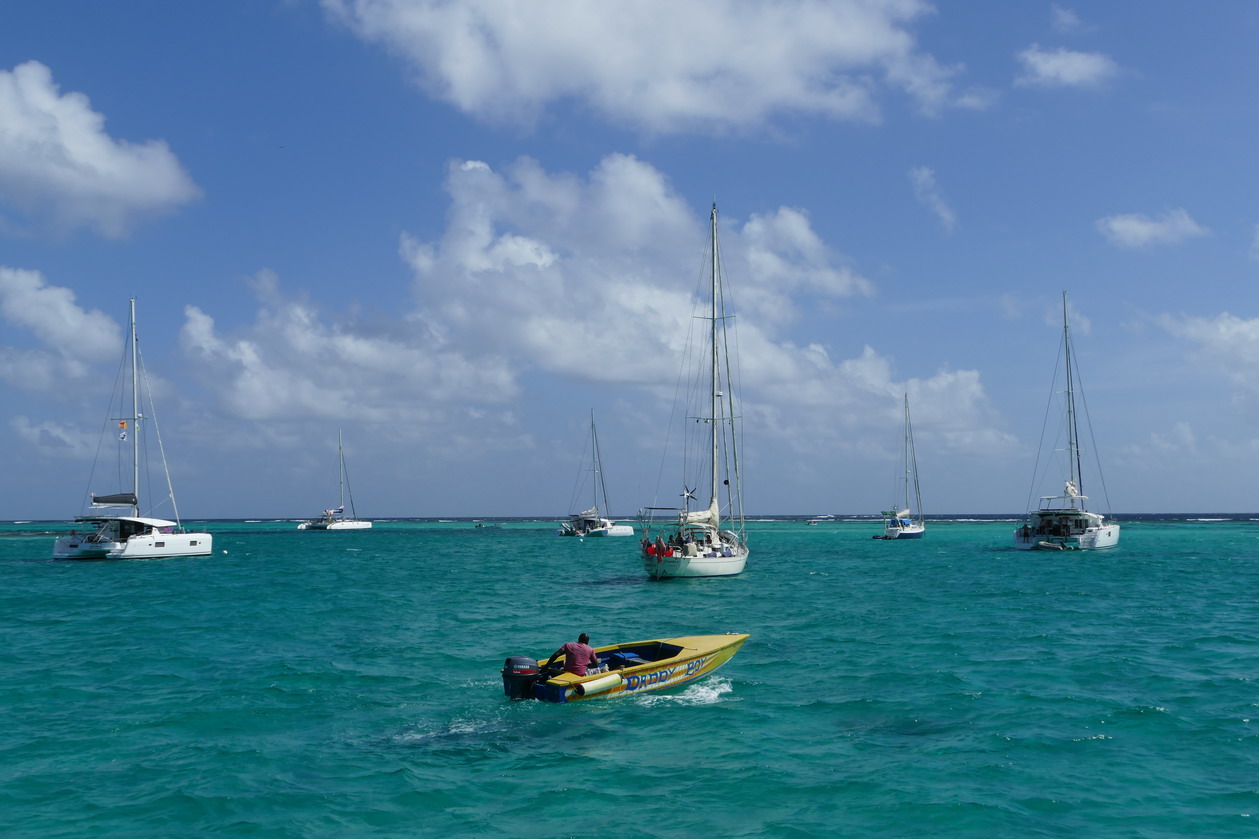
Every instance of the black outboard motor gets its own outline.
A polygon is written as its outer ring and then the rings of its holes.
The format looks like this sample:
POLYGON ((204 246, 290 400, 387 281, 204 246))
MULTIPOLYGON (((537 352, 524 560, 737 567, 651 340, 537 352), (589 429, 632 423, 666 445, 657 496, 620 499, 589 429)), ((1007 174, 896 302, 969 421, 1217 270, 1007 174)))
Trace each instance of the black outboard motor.
POLYGON ((506 659, 502 672, 504 694, 513 700, 533 698, 532 688, 534 683, 540 678, 539 665, 536 660, 522 656, 514 656, 506 659))

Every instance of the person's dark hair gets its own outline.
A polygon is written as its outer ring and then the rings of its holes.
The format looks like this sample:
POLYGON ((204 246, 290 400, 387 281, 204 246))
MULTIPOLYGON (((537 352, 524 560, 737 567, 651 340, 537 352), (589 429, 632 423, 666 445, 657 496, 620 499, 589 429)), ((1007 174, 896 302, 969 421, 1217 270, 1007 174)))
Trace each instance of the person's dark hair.
POLYGON ((589 635, 586 633, 581 633, 578 638, 578 643, 589 644, 589 635))

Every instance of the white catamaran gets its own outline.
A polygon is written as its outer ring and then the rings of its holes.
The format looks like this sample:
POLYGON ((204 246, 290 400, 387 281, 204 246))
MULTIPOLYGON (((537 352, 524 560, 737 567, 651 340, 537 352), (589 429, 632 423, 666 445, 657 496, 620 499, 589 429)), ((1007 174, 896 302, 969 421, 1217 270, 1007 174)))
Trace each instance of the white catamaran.
POLYGON ((904 434, 902 446, 903 470, 898 479, 898 494, 892 510, 881 512, 884 519, 884 535, 873 537, 887 540, 920 538, 924 535, 925 529, 909 406, 908 394, 904 395, 904 434), (913 493, 913 503, 911 508, 910 499, 911 484, 913 493))
POLYGON ((693 404, 687 406, 687 426, 697 434, 693 445, 688 444, 684 458, 682 508, 647 508, 650 513, 668 509, 670 519, 664 519, 653 543, 650 518, 641 544, 644 567, 650 578, 728 576, 743 572, 748 556, 744 519, 736 411, 727 338, 727 324, 732 315, 727 315, 722 289, 716 203, 710 213, 711 239, 711 278, 707 313, 696 319, 708 321, 702 374, 691 380, 698 383, 693 404), (710 491, 705 509, 690 511, 688 502, 697 497, 687 485, 706 486, 710 491), (726 519, 723 523, 723 487, 726 519), (698 474, 688 474, 686 469, 696 469, 698 474))
MULTIPOLYGON (((1029 512, 1021 526, 1014 531, 1015 547, 1021 549, 1063 550, 1084 550, 1110 548, 1118 544, 1121 526, 1102 515, 1088 510, 1083 489, 1080 442, 1077 421, 1077 392, 1071 339, 1069 331, 1067 293, 1063 292, 1063 331, 1061 356, 1065 369, 1065 432, 1067 436, 1065 452, 1067 463, 1064 470, 1066 476, 1061 495, 1041 496, 1039 508, 1029 512)), ((1040 472, 1038 467, 1033 479, 1033 492, 1040 472)))
POLYGON ((321 517, 313 518, 298 525, 298 529, 323 530, 350 530, 371 529, 372 521, 357 519, 345 464, 341 429, 338 434, 339 483, 339 505, 332 509, 325 509, 321 517), (345 516, 345 506, 348 494, 350 505, 350 516, 345 516))
POLYGON ((212 534, 185 531, 180 521, 146 377, 143 370, 136 329, 135 301, 132 297, 129 310, 129 344, 122 363, 130 365, 130 387, 128 393, 125 385, 116 393, 118 414, 110 419, 117 424, 118 461, 123 461, 129 448, 131 491, 103 495, 89 494, 91 509, 120 508, 129 510, 129 514, 99 514, 78 516, 75 520, 77 526, 70 534, 56 538, 53 551, 54 559, 114 559, 157 558, 210 555, 212 551, 212 534), (150 511, 169 501, 174 521, 140 515, 138 492, 140 481, 140 443, 144 422, 152 422, 166 480, 167 497, 151 506, 150 511), (139 392, 143 380, 148 400, 148 416, 143 411, 144 405, 139 392))
MULTIPOLYGON (((568 522, 561 522, 557 535, 564 536, 592 537, 629 536, 634 534, 633 526, 616 523, 605 516, 601 509, 606 511, 608 507, 606 485, 604 480, 593 410, 591 412, 590 435, 592 462, 590 467, 593 498, 593 507, 578 513, 570 514, 568 522)), ((584 482, 579 479, 576 485, 579 489, 584 482)), ((574 499, 577 493, 575 488, 574 499)))

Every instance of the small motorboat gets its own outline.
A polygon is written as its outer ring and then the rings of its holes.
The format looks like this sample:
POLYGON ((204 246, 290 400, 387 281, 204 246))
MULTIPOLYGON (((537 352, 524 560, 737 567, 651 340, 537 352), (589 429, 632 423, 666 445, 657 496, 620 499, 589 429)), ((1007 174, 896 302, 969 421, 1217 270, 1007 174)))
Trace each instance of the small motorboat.
POLYGON ((512 699, 535 699, 559 703, 647 693, 678 687, 710 675, 730 659, 748 638, 747 634, 728 633, 720 635, 689 636, 632 642, 594 648, 602 667, 581 676, 562 671, 563 656, 555 663, 559 670, 548 670, 535 659, 523 656, 508 657, 502 670, 504 694, 512 699))

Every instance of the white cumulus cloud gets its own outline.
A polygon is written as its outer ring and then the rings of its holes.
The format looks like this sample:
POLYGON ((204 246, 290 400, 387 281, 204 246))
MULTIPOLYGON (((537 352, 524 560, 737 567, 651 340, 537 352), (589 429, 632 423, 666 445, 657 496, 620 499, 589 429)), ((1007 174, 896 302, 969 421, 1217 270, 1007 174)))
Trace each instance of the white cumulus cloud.
POLYGON ((517 393, 504 361, 485 354, 475 364, 423 330, 407 329, 397 321, 361 323, 346 314, 328 316, 306 301, 284 297, 274 277, 264 273, 255 284, 261 303, 253 324, 227 335, 220 333, 212 316, 195 306, 187 306, 180 337, 183 350, 198 362, 199 375, 229 415, 250 420, 294 420, 353 417, 365 422, 419 422, 431 411, 451 402, 492 403, 504 401, 517 393))
POLYGON ((1164 316, 1158 321, 1169 333, 1194 342, 1217 359, 1226 362, 1223 369, 1230 370, 1236 375, 1259 382, 1259 375, 1253 372, 1259 369, 1259 318, 1241 318, 1226 312, 1213 318, 1164 316))
MULTIPOLYGON (((218 449, 290 448, 303 445, 315 424, 331 427, 347 422, 378 430, 395 444, 431 446, 451 462, 493 451, 520 453, 537 444, 518 417, 532 399, 555 393, 565 405, 594 388, 616 393, 654 430, 673 395, 698 296, 709 284, 709 208, 689 203, 658 169, 631 155, 611 154, 586 173, 549 172, 527 157, 498 170, 481 161, 454 161, 448 166, 446 224, 430 238, 404 233, 398 251, 412 272, 413 306, 366 313, 351 301, 334 310, 284 288, 269 270, 253 277, 254 311, 240 319, 239 304, 221 312, 213 302, 186 306, 179 338, 185 366, 167 381, 161 404, 180 416, 182 433, 218 449)), ((730 207, 719 215, 721 262, 736 330, 739 394, 748 418, 768 444, 789 448, 806 439, 841 452, 881 452, 889 446, 903 393, 910 391, 925 434, 941 451, 989 454, 1010 447, 976 370, 946 371, 904 381, 885 352, 869 346, 856 358, 834 357, 812 315, 819 307, 854 306, 874 293, 874 284, 812 226, 807 208, 772 206, 741 213, 730 207)), ((70 291, 49 286, 37 273, 6 268, 0 275, 0 314, 32 340, 0 351, 0 378, 27 386, 56 383, 115 362, 121 349, 120 328, 106 316, 77 307, 70 291)), ((75 432, 46 418, 31 418, 10 427, 32 445, 77 452, 75 432)))
POLYGON ((1017 54, 1024 71, 1016 78, 1016 84, 1030 86, 1053 87, 1098 87, 1118 75, 1119 67, 1111 58, 1102 54, 1076 51, 1065 48, 1049 49, 1034 44, 1017 54))
MULTIPOLYGON (((40 272, 0 266, 0 315, 9 326, 21 329, 37 339, 34 346, 0 346, 0 379, 27 390, 50 390, 63 387, 65 383, 86 376, 92 363, 118 359, 122 349, 121 329, 116 321, 98 310, 85 310, 76 304, 75 295, 70 289, 48 284, 40 272)), ((17 337, 11 329, 5 329, 5 336, 17 337)))
POLYGON ((885 90, 903 91, 926 113, 948 106, 982 107, 985 98, 954 92, 953 78, 958 72, 918 49, 910 25, 934 11, 922 0, 836 0, 824 3, 801 0, 763 4, 723 0, 700 4, 653 0, 617 4, 546 0, 520 4, 481 0, 451 3, 434 0, 324 0, 324 7, 365 40, 381 44, 408 63, 426 92, 484 120, 529 125, 549 106, 565 101, 577 102, 613 122, 630 125, 650 133, 758 127, 780 114, 815 114, 841 120, 873 121, 879 118, 878 96, 885 90))
MULTIPOLYGON (((422 319, 461 347, 490 347, 540 368, 574 377, 646 382, 668 379, 690 324, 692 295, 703 279, 708 220, 674 193, 661 172, 631 156, 610 154, 584 180, 543 172, 533 160, 522 159, 500 174, 483 165, 452 164, 446 184, 453 203, 448 228, 440 241, 424 242, 405 236, 401 250, 415 272, 422 319)), ((747 344, 766 347, 768 364, 774 334, 800 317, 805 300, 870 295, 873 286, 820 240, 803 210, 780 207, 738 223, 722 215, 722 253, 747 344)))
MULTIPOLYGON (((521 369, 599 385, 635 386, 662 396, 660 385, 674 382, 687 335, 693 324, 693 302, 709 281, 707 212, 686 203, 659 171, 635 157, 611 154, 586 176, 545 172, 534 161, 523 158, 500 172, 482 163, 456 162, 450 166, 446 187, 452 203, 444 236, 431 242, 404 235, 401 252, 414 271, 418 310, 413 318, 462 353, 492 352, 516 360, 521 369)), ((735 317, 744 406, 751 422, 783 439, 829 440, 847 446, 854 440, 841 439, 845 426, 863 428, 882 446, 886 431, 883 414, 895 415, 907 383, 896 380, 891 360, 869 347, 860 358, 834 360, 817 340, 801 340, 797 333, 805 312, 827 301, 860 300, 875 288, 814 230, 802 208, 776 207, 740 218, 728 210, 719 216, 720 243, 727 298, 735 317)), ((976 371, 944 372, 913 385, 924 395, 923 415, 955 430, 944 446, 994 445, 1003 439, 976 371)))
POLYGON ((48 66, 31 60, 8 71, 0 70, 0 200, 37 221, 61 232, 88 226, 108 237, 124 236, 138 219, 168 211, 199 197, 200 191, 165 143, 157 139, 138 144, 112 138, 105 130, 105 117, 93 110, 87 97, 80 93, 61 93, 48 66))
POLYGON ((1104 217, 1096 222, 1096 227, 1111 243, 1121 247, 1137 249, 1160 244, 1174 244, 1188 239, 1206 235, 1209 231, 1194 221, 1184 209, 1167 210, 1159 219, 1140 214, 1121 214, 1104 217))

